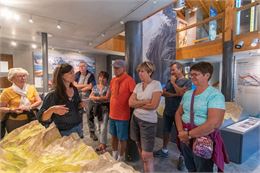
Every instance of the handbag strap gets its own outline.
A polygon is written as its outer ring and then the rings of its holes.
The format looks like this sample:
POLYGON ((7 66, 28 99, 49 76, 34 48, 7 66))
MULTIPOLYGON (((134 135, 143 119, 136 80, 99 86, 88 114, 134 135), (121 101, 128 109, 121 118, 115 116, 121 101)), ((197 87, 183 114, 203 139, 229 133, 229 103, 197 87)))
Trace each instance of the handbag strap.
POLYGON ((190 107, 190 121, 191 127, 193 130, 194 126, 194 103, 195 93, 195 89, 192 94, 191 102, 190 107))

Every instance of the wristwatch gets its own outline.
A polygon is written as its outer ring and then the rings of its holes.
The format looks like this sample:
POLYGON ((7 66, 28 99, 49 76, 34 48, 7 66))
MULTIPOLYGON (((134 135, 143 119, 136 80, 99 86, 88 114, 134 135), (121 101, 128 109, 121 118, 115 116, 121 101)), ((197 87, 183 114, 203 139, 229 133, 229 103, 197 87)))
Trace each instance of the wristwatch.
POLYGON ((188 138, 189 140, 192 139, 192 138, 189 133, 189 131, 187 131, 188 138))

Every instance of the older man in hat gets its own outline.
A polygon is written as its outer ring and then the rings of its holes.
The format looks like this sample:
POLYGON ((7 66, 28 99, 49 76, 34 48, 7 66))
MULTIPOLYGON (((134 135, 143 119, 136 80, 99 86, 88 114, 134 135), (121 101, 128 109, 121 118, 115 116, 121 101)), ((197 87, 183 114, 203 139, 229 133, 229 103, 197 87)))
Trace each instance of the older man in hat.
POLYGON ((110 115, 109 113, 110 120, 109 124, 110 130, 109 128, 110 133, 112 136, 112 150, 113 148, 112 154, 115 159, 121 161, 123 160, 125 152, 127 140, 128 140, 128 130, 130 115, 130 108, 128 102, 129 98, 131 95, 135 87, 135 82, 133 78, 129 76, 126 72, 126 66, 125 61, 121 60, 116 60, 113 64, 113 69, 115 76, 111 81, 110 86, 111 93, 110 104, 110 115), (118 146, 120 143, 120 149, 118 152, 118 146))

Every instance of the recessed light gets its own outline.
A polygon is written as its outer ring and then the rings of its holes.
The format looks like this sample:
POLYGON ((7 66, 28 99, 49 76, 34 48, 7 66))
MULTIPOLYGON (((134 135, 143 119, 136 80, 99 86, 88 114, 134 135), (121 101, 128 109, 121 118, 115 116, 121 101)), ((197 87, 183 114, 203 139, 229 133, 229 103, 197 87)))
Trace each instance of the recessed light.
POLYGON ((36 44, 32 44, 31 46, 34 50, 35 48, 36 50, 37 46, 36 44))
POLYGON ((32 16, 29 17, 31 18, 27 21, 32 24, 34 23, 34 22, 32 18, 32 16))
POLYGON ((121 24, 123 25, 124 23, 125 22, 121 20, 120 23, 121 24))
POLYGON ((56 27, 58 27, 56 28, 60 30, 61 28, 60 24, 59 23, 56 27))
POLYGON ((88 45, 91 46, 94 44, 91 42, 89 42, 88 45))
POLYGON ((11 41, 11 45, 15 47, 17 46, 17 43, 15 41, 11 41))
POLYGON ((104 37, 105 37, 105 33, 101 33, 101 36, 104 37))

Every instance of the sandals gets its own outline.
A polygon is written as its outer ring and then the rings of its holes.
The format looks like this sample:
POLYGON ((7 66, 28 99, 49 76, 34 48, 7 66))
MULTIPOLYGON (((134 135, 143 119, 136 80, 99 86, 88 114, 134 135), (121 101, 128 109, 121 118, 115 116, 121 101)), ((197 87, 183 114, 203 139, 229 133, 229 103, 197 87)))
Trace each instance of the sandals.
POLYGON ((95 152, 101 153, 101 154, 106 152, 106 145, 104 144, 100 144, 95 150, 97 151, 95 152))

